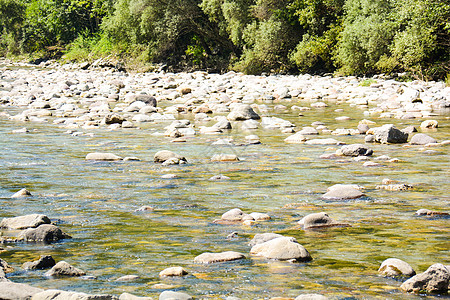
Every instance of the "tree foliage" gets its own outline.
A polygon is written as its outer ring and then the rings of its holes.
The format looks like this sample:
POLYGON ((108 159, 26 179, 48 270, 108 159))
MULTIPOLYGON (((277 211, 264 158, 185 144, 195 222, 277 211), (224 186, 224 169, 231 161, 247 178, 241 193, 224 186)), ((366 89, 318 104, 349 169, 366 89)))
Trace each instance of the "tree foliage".
POLYGON ((178 69, 191 68, 222 70, 233 69, 249 73, 274 72, 306 72, 313 73, 338 72, 342 74, 368 74, 382 72, 411 72, 424 78, 444 78, 450 71, 450 0, 444 0, 15 0, 0 0, 0 49, 6 54, 12 49, 20 49, 25 52, 41 51, 52 45, 76 49, 78 56, 94 52, 106 55, 114 48, 126 56, 135 55, 146 61, 165 63, 178 69))

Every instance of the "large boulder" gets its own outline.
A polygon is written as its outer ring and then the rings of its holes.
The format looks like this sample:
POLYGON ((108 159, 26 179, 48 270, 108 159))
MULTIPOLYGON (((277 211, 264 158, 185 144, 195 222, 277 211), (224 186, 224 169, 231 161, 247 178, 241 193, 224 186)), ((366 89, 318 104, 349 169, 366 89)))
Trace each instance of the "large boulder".
POLYGON ((39 270, 45 269, 52 268, 56 263, 52 256, 48 255, 42 255, 38 260, 30 262, 25 262, 22 266, 23 269, 28 270, 34 270, 41 269, 39 270))
POLYGON ((0 299, 5 300, 29 300, 34 295, 38 293, 43 291, 43 289, 38 288, 30 286, 26 284, 10 282, 0 282, 0 299))
POLYGON ((168 161, 172 161, 175 164, 180 164, 185 163, 187 162, 186 158, 175 153, 171 151, 167 150, 163 150, 158 152, 154 155, 154 162, 159 163, 164 163, 168 161))
POLYGON ((425 272, 416 275, 404 282, 400 287, 403 290, 407 292, 422 293, 422 292, 431 293, 446 293, 448 292, 450 277, 450 271, 447 267, 442 264, 437 264, 430 266, 425 272))
POLYGON ((47 290, 34 294, 31 298, 31 300, 118 300, 118 297, 111 295, 102 294, 102 295, 96 294, 98 295, 91 295, 84 293, 78 292, 74 292, 58 290, 51 289, 47 290))
POLYGON ((40 225, 45 224, 49 224, 51 223, 50 219, 46 216, 41 214, 29 214, 31 215, 27 215, 10 218, 4 218, 0 223, 0 228, 15 229, 19 229, 34 228, 39 226, 40 225))
POLYGON ((155 107, 157 106, 157 102, 156 98, 150 95, 143 94, 139 94, 138 96, 137 94, 134 100, 137 101, 141 101, 148 105, 155 107))
POLYGON ((236 105, 228 115, 227 118, 230 121, 242 121, 252 119, 256 120, 261 118, 260 117, 253 109, 252 109, 250 105, 244 104, 238 104, 240 105, 236 105))
POLYGON ((351 184, 337 184, 328 188, 326 193, 322 196, 323 199, 330 200, 335 200, 356 199, 361 197, 365 195, 353 185, 351 184))
POLYGON ((69 276, 73 277, 84 276, 86 273, 82 270, 74 267, 68 263, 64 261, 60 261, 55 265, 48 271, 44 274, 49 277, 51 276, 55 277, 56 276, 69 276))
POLYGON ((368 133, 370 133, 374 135, 374 137, 375 141, 383 144, 388 143, 406 143, 408 138, 408 133, 402 131, 398 129, 392 124, 387 124, 380 127, 374 128, 369 130, 368 133))
POLYGON ((41 242, 48 243, 60 240, 62 239, 71 238, 68 234, 64 233, 61 229, 54 225, 48 224, 43 224, 36 228, 29 228, 22 231, 19 235, 19 239, 22 239, 28 242, 41 242))
POLYGON ((301 262, 311 261, 312 259, 309 253, 302 245, 298 243, 296 239, 292 237, 279 237, 266 242, 254 245, 250 250, 250 254, 257 256, 261 256, 269 259, 282 260, 289 260, 301 262))
POLYGON ((413 145, 423 145, 431 143, 435 143, 438 141, 426 134, 422 133, 418 133, 411 137, 410 144, 413 145))
POLYGON ((222 262, 238 260, 246 258, 244 254, 237 252, 231 251, 228 251, 219 253, 214 253, 206 252, 201 254, 194 258, 194 262, 197 263, 209 264, 210 263, 222 262))
POLYGON ((382 262, 382 263, 379 269, 378 270, 379 274, 389 277, 407 276, 408 277, 414 276, 416 273, 410 265, 404 261, 396 258, 389 258, 382 262))
POLYGON ((346 145, 337 150, 336 154, 340 155, 349 156, 370 156, 373 154, 373 150, 362 144, 353 144, 349 145, 346 145))

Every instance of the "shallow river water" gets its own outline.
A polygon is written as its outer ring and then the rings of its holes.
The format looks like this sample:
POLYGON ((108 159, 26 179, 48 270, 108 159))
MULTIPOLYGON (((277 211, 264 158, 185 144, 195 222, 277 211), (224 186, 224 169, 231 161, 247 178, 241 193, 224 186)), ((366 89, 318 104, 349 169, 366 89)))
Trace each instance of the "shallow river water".
MULTIPOLYGON (((123 292, 156 298, 165 288, 159 284, 172 285, 173 290, 183 291, 197 298, 225 299, 227 295, 246 299, 267 299, 271 297, 293 297, 305 293, 318 293, 337 299, 418 299, 424 296, 407 294, 398 289, 402 281, 379 276, 377 270, 384 259, 394 257, 407 261, 419 274, 435 263, 450 264, 449 218, 416 216, 415 212, 420 208, 449 212, 449 147, 427 148, 427 152, 419 146, 370 144, 375 156, 386 155, 400 160, 395 163, 381 161, 380 167, 363 167, 363 163, 347 159, 318 159, 321 154, 334 152, 338 147, 287 144, 279 130, 259 129, 251 132, 240 130, 238 126, 221 135, 197 135, 182 143, 171 143, 170 138, 159 135, 170 122, 162 121, 145 125, 140 129, 125 129, 114 131, 104 128, 82 131, 93 135, 74 136, 66 133, 67 129, 48 123, 23 123, 0 118, 0 217, 10 217, 40 212, 48 216, 74 238, 47 245, 22 243, 6 244, 0 256, 16 269, 8 275, 9 279, 39 287, 95 293, 119 294, 123 292), (295 237, 310 253, 313 260, 307 263, 278 262, 250 256, 248 243, 255 233, 274 232, 295 237), (56 261, 64 260, 92 275, 96 279, 76 278, 49 279, 43 276, 45 271, 22 271, 21 263, 37 259, 42 254, 52 255, 56 261), (246 212, 268 213, 272 219, 252 226, 213 224, 225 211, 237 207, 246 212), (325 211, 335 220, 348 223, 351 227, 304 231, 295 225, 306 214, 325 211), (350 183, 364 186, 366 197, 356 200, 326 201, 319 198, 329 186, 339 183, 350 183), (194 257, 204 252, 220 252, 229 250, 241 252, 248 257, 244 260, 206 265, 194 264, 194 257), (165 166, 153 163, 153 155, 164 148, 186 156, 188 165, 165 166), (111 152, 120 156, 136 156, 142 161, 94 162, 83 159, 89 152, 111 152), (385 177, 415 186, 411 191, 390 191, 375 189, 385 177), (182 278, 159 278, 158 273, 169 266, 183 266, 190 274, 182 278), (237 154, 241 161, 232 163, 214 163, 209 160, 212 155, 221 153, 237 154), (258 145, 244 145, 244 136, 257 133, 263 143, 258 145), (32 191, 33 197, 13 199, 9 196, 22 188, 32 191), (236 146, 211 145, 219 138, 232 137, 236 146), (114 281, 122 275, 139 275, 140 279, 128 282, 114 281), (227 175, 231 180, 209 181, 210 177, 219 174, 227 175), (155 207, 153 212, 134 212, 143 205, 155 207), (11 133, 21 127, 28 127, 29 133, 11 133), (176 179, 161 179, 163 174, 176 174, 176 179), (232 232, 238 232, 236 237, 226 238, 232 232)), ((330 129, 355 128, 360 120, 366 118, 362 110, 345 104, 337 105, 331 104, 327 109, 305 112, 303 118, 294 112, 270 112, 270 116, 277 116, 290 121, 300 128, 322 120, 330 129), (349 115, 353 120, 337 122, 335 116, 349 115), (336 114, 335 108, 344 109, 336 114)), ((427 133, 438 140, 450 139, 448 114, 435 117, 440 127, 427 133)), ((421 120, 373 119, 377 124, 394 123, 397 128, 420 124, 421 120)), ((365 142, 363 136, 332 136, 348 144, 365 142)), ((17 108, 3 106, 2 110, 15 115, 17 108)), ((193 119, 193 115, 179 115, 180 119, 193 119)), ((289 107, 298 102, 283 103, 289 107)), ((3 235, 15 235, 9 231, 3 235)))

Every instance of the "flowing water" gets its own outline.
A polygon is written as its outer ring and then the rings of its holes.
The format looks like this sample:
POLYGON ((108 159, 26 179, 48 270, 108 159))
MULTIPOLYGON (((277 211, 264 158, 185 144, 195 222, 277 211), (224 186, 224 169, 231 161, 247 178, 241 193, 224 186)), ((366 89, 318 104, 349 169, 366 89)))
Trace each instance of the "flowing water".
MULTIPOLYGON (((93 135, 74 136, 66 133, 67 129, 48 123, 21 123, 0 118, 0 217, 10 217, 40 212, 48 216, 74 238, 51 244, 14 243, 2 245, 7 250, 0 254, 16 271, 7 275, 9 279, 39 287, 94 293, 120 294, 124 292, 157 298, 164 288, 160 283, 171 285, 173 290, 184 291, 197 298, 224 299, 227 295, 246 299, 260 299, 280 296, 293 297, 303 293, 319 293, 336 299, 419 299, 423 296, 405 294, 398 289, 402 281, 379 276, 377 270, 384 259, 394 257, 407 261, 419 274, 435 263, 450 264, 449 218, 414 216, 419 208, 449 212, 449 148, 444 146, 423 150, 420 146, 408 147, 401 145, 371 145, 375 156, 386 155, 400 160, 396 163, 381 162, 382 166, 369 168, 349 159, 334 160, 318 159, 321 154, 334 152, 338 147, 286 144, 279 130, 259 129, 251 132, 240 130, 238 125, 222 135, 198 135, 182 143, 170 143, 170 138, 159 135, 169 123, 163 122, 144 124, 141 129, 108 130, 104 128, 82 131, 93 135), (272 261, 250 256, 248 243, 255 233, 274 232, 295 237, 310 253, 314 260, 308 263, 295 263, 272 261), (43 271, 23 271, 19 266, 44 254, 52 255, 56 261, 65 260, 96 278, 46 278, 43 271), (273 218, 253 226, 213 224, 227 210, 237 207, 246 212, 266 212, 273 218), (334 219, 352 226, 303 232, 295 223, 308 213, 326 211, 334 219), (324 201, 320 197, 329 186, 339 183, 359 184, 364 187, 366 196, 358 200, 324 201), (193 264, 194 257, 204 252, 221 252, 230 250, 245 253, 248 259, 231 262, 206 265, 193 264), (166 167, 153 163, 153 155, 164 148, 186 156, 189 164, 166 167), (83 159, 89 152, 111 152, 117 155, 138 157, 142 161, 94 162, 83 159), (415 189, 397 192, 375 189, 385 177, 413 185, 415 189), (158 273, 169 266, 183 266, 190 274, 182 278, 159 278, 158 273), (217 153, 237 154, 241 160, 234 163, 212 163, 208 158, 217 153), (220 137, 233 137, 236 146, 215 146, 211 144, 220 137), (244 145, 244 136, 256 133, 263 142, 259 145, 244 145), (32 191, 33 197, 10 199, 11 195, 22 187, 32 191), (140 279, 128 282, 114 281, 122 275, 139 275, 140 279), (209 177, 220 173, 229 176, 230 180, 210 182, 209 177), (27 126, 31 133, 13 134, 12 130, 27 126), (143 205, 155 207, 154 211, 134 212, 143 205), (174 179, 161 179, 162 174, 176 174, 174 179), (238 232, 237 238, 226 238, 231 232, 238 232)), ((300 128, 322 120, 330 129, 355 128, 360 120, 364 119, 363 110, 343 104, 331 105, 325 109, 305 112, 303 118, 292 112, 270 114, 290 121, 300 128), (337 122, 333 119, 339 115, 351 116, 353 120, 337 122), (335 113, 336 107, 344 111, 335 113)), ((449 139, 448 114, 435 117, 441 127, 428 133, 438 140, 449 139)), ((373 119, 377 124, 394 123, 397 128, 420 124, 421 120, 373 119)), ((363 136, 333 137, 347 143, 363 143, 363 136)), ((3 106, 2 110, 14 114, 19 111, 15 108, 3 106)), ((14 236, 17 232, 3 231, 3 235, 14 236)), ((180 118, 194 119, 192 115, 181 115, 180 118)), ((285 105, 299 104, 294 101, 285 105)))

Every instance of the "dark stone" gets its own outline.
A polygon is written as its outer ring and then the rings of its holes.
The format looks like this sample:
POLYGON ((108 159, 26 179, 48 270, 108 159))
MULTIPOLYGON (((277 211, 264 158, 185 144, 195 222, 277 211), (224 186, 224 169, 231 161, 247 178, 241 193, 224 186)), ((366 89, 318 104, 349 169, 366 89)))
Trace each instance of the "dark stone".
POLYGON ((157 101, 155 97, 149 95, 143 94, 139 94, 141 95, 136 95, 135 101, 141 101, 147 104, 148 105, 155 107, 157 106, 157 101))
POLYGON ((375 137, 375 141, 381 143, 385 144, 386 143, 406 143, 408 138, 408 133, 402 131, 396 128, 395 128, 393 124, 387 124, 377 128, 372 129, 375 137))
POLYGON ((56 263, 52 256, 48 255, 42 255, 39 260, 34 261, 30 262, 27 262, 22 265, 22 268, 26 270, 38 270, 47 269, 53 267, 56 263))

